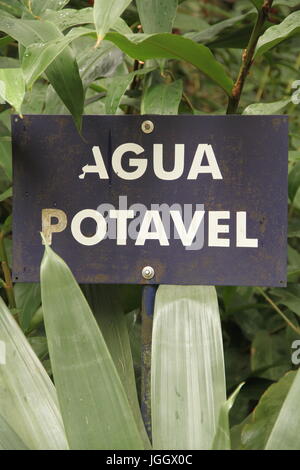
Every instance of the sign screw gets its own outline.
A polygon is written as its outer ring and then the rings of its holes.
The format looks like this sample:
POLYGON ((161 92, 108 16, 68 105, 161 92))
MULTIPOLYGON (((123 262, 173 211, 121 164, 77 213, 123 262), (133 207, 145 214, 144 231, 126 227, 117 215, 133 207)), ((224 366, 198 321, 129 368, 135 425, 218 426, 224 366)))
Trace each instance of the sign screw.
POLYGON ((153 278, 155 274, 155 273, 154 269, 150 266, 145 266, 142 271, 142 275, 144 279, 149 280, 153 278))
POLYGON ((154 129, 154 125, 152 121, 148 120, 147 120, 142 123, 141 128, 144 133, 148 134, 152 133, 154 129))

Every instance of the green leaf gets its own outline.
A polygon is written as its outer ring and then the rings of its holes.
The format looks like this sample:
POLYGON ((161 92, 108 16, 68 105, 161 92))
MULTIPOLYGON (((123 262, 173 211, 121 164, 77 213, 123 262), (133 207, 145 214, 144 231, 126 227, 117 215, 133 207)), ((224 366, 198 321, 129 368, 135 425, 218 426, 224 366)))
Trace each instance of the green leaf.
MULTIPOLYGON (((30 9, 34 15, 39 16, 41 16, 44 11, 48 10, 53 10, 58 11, 62 9, 68 4, 70 0, 30 0, 30 9)), ((27 4, 29 3, 28 0, 27 0, 27 4)))
POLYGON ((137 35, 123 36, 117 33, 108 33, 106 39, 111 41, 132 58, 138 59, 144 61, 150 59, 157 59, 161 58, 183 60, 191 63, 205 74, 221 87, 230 96, 233 85, 231 78, 227 74, 223 67, 214 57, 209 49, 201 44, 197 44, 193 41, 178 35, 165 33, 150 35, 145 35, 141 34, 137 35))
POLYGON ((26 331, 30 325, 31 319, 41 304, 41 299, 40 284, 36 283, 17 283, 14 288, 14 292, 15 294, 17 307, 20 311, 19 317, 21 326, 24 331, 26 331))
MULTIPOLYGON (((44 70, 50 82, 59 96, 72 114, 78 128, 80 129, 81 125, 81 116, 83 111, 84 99, 84 93, 77 63, 70 48, 65 47, 59 56, 56 56, 49 61, 49 66, 44 70)), ((5 18, 0 20, 0 30, 5 32, 13 37, 24 46, 27 47, 34 43, 38 44, 37 48, 40 52, 38 58, 46 42, 54 40, 63 39, 63 35, 54 24, 46 21, 26 20, 22 20, 5 18)), ((23 59, 26 61, 30 58, 25 52, 23 59)))
MULTIPOLYGON (((51 65, 55 67, 57 61, 59 61, 60 66, 63 68, 61 60, 64 56, 66 51, 71 53, 71 49, 67 47, 70 42, 83 34, 88 34, 89 30, 82 28, 73 29, 65 36, 57 29, 55 27, 53 31, 55 39, 45 42, 40 42, 32 44, 27 47, 23 57, 22 66, 26 82, 30 88, 43 72, 50 69, 51 65)), ((64 71, 68 74, 68 69, 64 71)), ((52 84, 55 88, 53 82, 52 84)))
POLYGON ((229 424, 229 413, 234 403, 236 398, 244 384, 245 383, 241 383, 232 394, 221 407, 220 412, 217 432, 214 438, 212 449, 215 450, 231 450, 231 442, 229 424))
POLYGON ((12 197, 12 187, 9 188, 1 194, 0 195, 0 202, 4 201, 9 198, 12 197))
POLYGON ((0 57, 0 69, 7 69, 20 68, 20 64, 18 59, 16 59, 9 57, 0 57))
MULTIPOLYGON (((165 58, 183 60, 191 63, 198 68, 222 88, 230 96, 233 85, 232 81, 225 71, 222 65, 216 60, 211 52, 207 47, 186 38, 176 35, 167 33, 150 35, 136 34, 125 36, 115 32, 109 32, 104 38, 112 42, 132 58, 142 60, 165 58)), ((93 35, 93 31, 85 28, 77 28, 72 30, 65 36, 62 39, 48 42, 43 48, 36 44, 29 47, 26 52, 28 55, 24 59, 23 66, 25 75, 29 83, 33 83, 36 78, 53 62, 72 41, 84 35, 93 35)))
POLYGON ((251 368, 255 377, 262 377, 271 380, 278 380, 283 374, 289 370, 290 366, 290 354, 284 336, 272 334, 265 330, 260 330, 255 336, 251 348, 252 353, 251 358, 251 368))
MULTIPOLYGON (((272 7, 279 5, 283 6, 287 6, 291 8, 298 7, 299 5, 299 0, 274 0, 272 7)), ((259 0, 255 0, 257 1, 259 0)))
POLYGON ((72 27, 80 25, 89 24, 94 24, 93 12, 93 8, 89 7, 78 10, 67 8, 60 12, 48 10, 43 13, 42 17, 43 19, 54 23, 59 29, 63 31, 72 27))
POLYGON ((156 294, 152 346, 152 354, 151 387, 153 448, 158 449, 183 449, 187 450, 198 449, 211 449, 218 425, 218 420, 221 408, 226 399, 226 394, 222 336, 216 292, 213 287, 165 286, 160 286, 156 294))
POLYGON ((289 173, 288 180, 288 192, 291 202, 293 202, 297 192, 300 186, 300 162, 297 162, 293 167, 289 173))
POLYGON ((53 252, 47 245, 41 266, 41 280, 43 311, 52 368, 62 414, 68 440, 72 449, 142 449, 143 445, 128 399, 112 358, 94 317, 84 296, 69 269, 62 259, 53 252))
POLYGON ((15 432, 4 419, 0 414, 0 450, 29 450, 26 446, 15 432))
MULTIPOLYGON (((94 23, 93 8, 85 8, 78 10, 68 8, 60 12, 48 10, 42 15, 43 19, 51 22, 55 24, 59 29, 63 31, 70 28, 75 26, 94 23)), ((116 22, 112 25, 111 29, 116 31, 122 34, 131 34, 132 32, 130 28, 122 18, 117 18, 116 22)))
POLYGON ((259 10, 262 7, 263 3, 264 0, 250 0, 255 7, 259 10))
POLYGON ((142 105, 141 114, 151 114, 170 115, 174 115, 178 114, 178 109, 182 98, 183 88, 183 84, 182 80, 177 80, 172 83, 168 84, 163 83, 155 85, 151 87, 147 88, 143 98, 142 105))
POLYGON ((291 101, 290 97, 289 99, 274 102, 270 103, 255 103, 247 106, 244 110, 242 114, 245 115, 266 115, 277 114, 285 108, 291 101))
POLYGON ((276 302, 280 304, 284 305, 287 307, 299 316, 300 316, 300 285, 298 284, 289 284, 287 288, 283 289, 275 288, 271 290, 271 294, 276 296, 277 298, 276 302))
POLYGON ((127 395, 133 414, 146 448, 151 448, 150 444, 141 415, 138 399, 129 336, 127 326, 126 318, 118 299, 118 287, 111 285, 85 285, 82 288, 92 310, 113 360, 127 395))
MULTIPOLYGON (((185 37, 189 38, 197 42, 208 45, 220 42, 231 38, 238 32, 240 38, 240 42, 236 47, 242 48, 244 45, 242 41, 241 32, 244 31, 244 28, 249 28, 250 23, 250 29, 257 15, 253 10, 242 15, 235 16, 231 18, 218 22, 204 29, 199 32, 194 32, 185 34, 185 37)), ((248 40, 250 35, 248 34, 248 40)), ((225 45, 220 47, 226 47, 225 45)))
POLYGON ((3 224, 1 229, 3 236, 4 236, 10 233, 12 229, 12 214, 11 214, 9 215, 8 215, 3 224))
POLYGON ((33 450, 42 449, 67 449, 67 445, 55 391, 54 386, 48 375, 36 356, 25 337, 0 297, 0 342, 5 343, 5 360, 0 363, 0 407, 2 416, 20 437, 27 447, 33 450))
POLYGON ((78 64, 82 80, 85 87, 89 86, 92 82, 101 77, 109 77, 113 75, 118 67, 123 61, 123 53, 109 41, 102 41, 100 46, 97 48, 89 47, 81 52, 77 57, 78 64))
POLYGON ((292 383, 287 395, 281 408, 278 416, 270 434, 265 449, 268 450, 300 450, 300 440, 299 436, 300 422, 300 413, 298 403, 299 403, 300 387, 300 369, 299 369, 292 383))
POLYGON ((137 7, 143 29, 144 33, 148 34, 170 32, 172 31, 173 24, 175 19, 178 2, 178 0, 137 0, 137 7))
POLYGON ((7 102, 12 106, 13 106, 18 114, 21 114, 21 106, 24 98, 25 92, 25 81, 23 75, 22 69, 16 68, 4 68, 0 70, 0 99, 1 99, 7 102))
POLYGON ((21 16, 24 9, 23 7, 18 0, 0 0, 0 10, 4 11, 14 16, 18 16, 19 17, 21 16))
MULTIPOLYGON (((6 35, 6 36, 0 38, 0 47, 3 47, 11 43, 12 41, 13 43, 13 38, 9 36, 6 35)), ((11 58, 4 58, 9 60, 11 58)))
POLYGON ((186 14, 177 12, 175 19, 173 24, 174 28, 180 29, 182 31, 196 31, 198 32, 206 29, 209 27, 209 23, 206 22, 203 18, 196 16, 186 14))
POLYGON ((243 447, 247 450, 261 450, 265 448, 284 401, 295 377, 295 372, 289 372, 276 383, 270 386, 262 396, 252 415, 251 419, 245 426, 242 432, 241 438, 243 447))
POLYGON ((109 30, 114 24, 131 2, 131 0, 95 0, 94 5, 94 21, 98 39, 99 43, 101 41, 109 30))
POLYGON ((145 68, 123 75, 113 77, 108 88, 105 103, 106 114, 116 114, 119 105, 124 94, 129 86, 136 75, 144 75, 156 69, 153 67, 148 67, 150 68, 145 68))
POLYGON ((259 39, 256 49, 255 53, 255 57, 259 57, 269 50, 283 41, 295 35, 300 33, 300 11, 295 11, 288 16, 278 25, 273 26, 267 29, 263 35, 259 39))

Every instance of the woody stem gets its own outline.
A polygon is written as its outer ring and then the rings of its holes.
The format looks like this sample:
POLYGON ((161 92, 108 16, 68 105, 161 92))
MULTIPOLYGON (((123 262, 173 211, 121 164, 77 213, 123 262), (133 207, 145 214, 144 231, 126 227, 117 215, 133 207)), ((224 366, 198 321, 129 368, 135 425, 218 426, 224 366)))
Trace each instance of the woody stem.
POLYGON ((248 45, 243 54, 242 62, 237 79, 232 90, 232 94, 229 98, 228 106, 227 110, 227 114, 235 114, 238 108, 239 103, 246 79, 253 62, 253 59, 257 43, 262 31, 264 24, 268 17, 269 12, 273 2, 273 0, 265 0, 258 14, 256 22, 251 35, 249 41, 248 45))

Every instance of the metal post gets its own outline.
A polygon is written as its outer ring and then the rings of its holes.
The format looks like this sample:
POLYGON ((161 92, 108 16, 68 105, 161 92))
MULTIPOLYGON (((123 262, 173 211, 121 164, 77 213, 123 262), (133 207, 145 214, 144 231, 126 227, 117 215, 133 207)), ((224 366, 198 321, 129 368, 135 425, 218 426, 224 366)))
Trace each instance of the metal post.
POLYGON ((146 285, 143 287, 142 302, 142 333, 141 368, 141 411, 146 430, 151 442, 151 367, 151 354, 152 332, 154 307, 155 295, 157 287, 156 285, 146 285))

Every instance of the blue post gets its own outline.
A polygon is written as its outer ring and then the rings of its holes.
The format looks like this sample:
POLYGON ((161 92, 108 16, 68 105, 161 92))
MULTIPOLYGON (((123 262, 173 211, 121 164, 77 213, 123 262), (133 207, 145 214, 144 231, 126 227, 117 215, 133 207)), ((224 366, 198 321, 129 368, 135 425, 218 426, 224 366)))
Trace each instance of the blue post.
POLYGON ((152 333, 154 306, 156 290, 158 286, 149 284, 143 287, 141 317, 142 315, 142 339, 141 362, 141 411, 146 430, 151 442, 152 433, 151 430, 151 353, 152 333))

